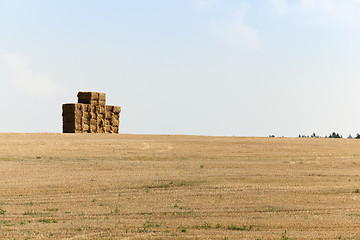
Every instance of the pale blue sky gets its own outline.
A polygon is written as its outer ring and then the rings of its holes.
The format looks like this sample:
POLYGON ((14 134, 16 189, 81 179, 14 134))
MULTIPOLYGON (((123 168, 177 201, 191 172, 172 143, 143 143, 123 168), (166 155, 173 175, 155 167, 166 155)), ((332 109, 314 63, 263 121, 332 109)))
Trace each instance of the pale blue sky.
POLYGON ((0 0, 0 76, 1 86, 0 111, 0 132, 62 132, 61 104, 76 101, 77 91, 98 91, 107 93, 107 104, 122 105, 120 132, 127 133, 185 134, 241 136, 265 136, 272 134, 279 136, 294 136, 315 132, 322 135, 335 131, 345 135, 360 132, 360 14, 360 0, 183 0, 179 1, 161 0, 104 0, 100 1, 78 0, 49 1, 45 0, 0 0))

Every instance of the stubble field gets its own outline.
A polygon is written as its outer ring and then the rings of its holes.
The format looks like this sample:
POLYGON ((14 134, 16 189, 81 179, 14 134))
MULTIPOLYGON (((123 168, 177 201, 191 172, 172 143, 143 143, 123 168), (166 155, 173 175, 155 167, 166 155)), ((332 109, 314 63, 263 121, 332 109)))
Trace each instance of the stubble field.
POLYGON ((0 239, 288 239, 360 239, 360 140, 348 139, 253 138, 184 136, 85 134, 14 134, 2 133, 0 137, 0 239))

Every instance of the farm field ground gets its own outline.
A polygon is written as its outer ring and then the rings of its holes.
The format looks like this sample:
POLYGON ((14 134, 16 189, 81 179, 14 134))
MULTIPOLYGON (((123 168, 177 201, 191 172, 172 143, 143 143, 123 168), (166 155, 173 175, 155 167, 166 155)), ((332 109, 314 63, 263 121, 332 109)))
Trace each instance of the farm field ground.
POLYGON ((58 134, 52 133, 30 134, 0 133, 0 239, 288 239, 360 239, 360 140, 350 139, 257 138, 147 135, 74 134, 58 134))

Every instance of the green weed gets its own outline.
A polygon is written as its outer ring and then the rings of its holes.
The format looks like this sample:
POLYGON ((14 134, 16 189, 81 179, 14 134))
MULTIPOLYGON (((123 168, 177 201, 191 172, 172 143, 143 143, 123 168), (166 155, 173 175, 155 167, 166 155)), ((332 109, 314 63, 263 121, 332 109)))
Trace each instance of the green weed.
POLYGON ((45 223, 56 223, 59 221, 56 219, 41 219, 39 220, 38 221, 38 222, 45 223))
POLYGON ((5 209, 0 208, 0 215, 5 215, 6 211, 5 209))
POLYGON ((230 224, 232 225, 228 225, 228 229, 230 230, 241 231, 249 231, 253 230, 255 226, 253 225, 248 225, 250 226, 244 225, 241 227, 234 225, 230 224))

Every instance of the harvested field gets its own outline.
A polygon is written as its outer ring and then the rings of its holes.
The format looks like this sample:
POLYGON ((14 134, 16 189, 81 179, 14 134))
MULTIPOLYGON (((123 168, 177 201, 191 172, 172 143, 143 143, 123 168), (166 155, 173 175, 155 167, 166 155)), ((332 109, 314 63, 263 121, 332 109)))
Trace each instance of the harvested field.
POLYGON ((2 133, 0 139, 0 239, 279 239, 288 237, 292 239, 360 239, 360 140, 350 139, 257 138, 142 135, 80 134, 14 134, 2 133))

